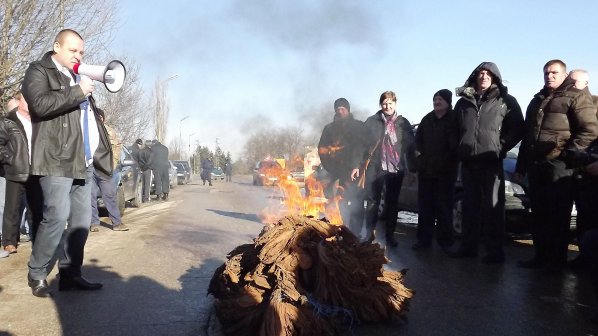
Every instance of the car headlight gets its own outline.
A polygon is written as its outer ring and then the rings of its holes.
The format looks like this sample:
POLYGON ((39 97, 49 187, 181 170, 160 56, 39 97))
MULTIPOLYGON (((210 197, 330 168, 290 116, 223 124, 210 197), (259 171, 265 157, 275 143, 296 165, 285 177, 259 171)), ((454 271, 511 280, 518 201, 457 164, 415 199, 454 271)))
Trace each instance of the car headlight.
POLYGON ((518 194, 522 195, 526 193, 525 192, 522 186, 513 182, 506 180, 505 183, 505 194, 514 195, 518 194))

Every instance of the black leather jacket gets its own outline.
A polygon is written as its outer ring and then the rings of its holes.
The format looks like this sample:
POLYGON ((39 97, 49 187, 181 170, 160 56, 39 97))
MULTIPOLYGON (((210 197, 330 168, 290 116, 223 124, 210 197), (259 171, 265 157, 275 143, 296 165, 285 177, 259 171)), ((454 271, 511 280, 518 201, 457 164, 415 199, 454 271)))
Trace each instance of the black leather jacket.
POLYGON ((7 180, 18 182, 26 182, 29 176, 30 169, 29 160, 29 151, 27 137, 23 125, 18 118, 15 109, 6 115, 0 122, 0 163, 4 166, 5 176, 7 180))
MULTIPOLYGON (((22 92, 28 104, 33 126, 31 175, 56 176, 82 179, 86 179, 86 167, 82 131, 80 125, 80 104, 86 99, 79 85, 70 86, 70 79, 58 70, 51 58, 53 52, 47 52, 40 61, 32 62, 26 72, 22 87, 22 92)), ((98 172, 108 176, 112 176, 112 153, 108 134, 103 124, 99 119, 94 99, 90 95, 89 100, 96 119, 99 133, 99 145, 94 154, 94 166, 98 172)))

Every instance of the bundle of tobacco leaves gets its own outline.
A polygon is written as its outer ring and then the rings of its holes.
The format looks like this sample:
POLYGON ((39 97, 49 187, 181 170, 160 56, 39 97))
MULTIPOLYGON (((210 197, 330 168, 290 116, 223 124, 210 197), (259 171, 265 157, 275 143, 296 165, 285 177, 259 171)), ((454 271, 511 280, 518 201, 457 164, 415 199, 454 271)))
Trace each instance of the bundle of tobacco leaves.
POLYGON ((283 218, 276 223, 266 226, 253 243, 238 246, 228 254, 226 262, 216 270, 211 280, 208 293, 214 295, 216 312, 226 334, 233 335, 333 335, 341 333, 342 329, 359 322, 383 322, 395 317, 405 319, 409 304, 414 292, 403 285, 404 273, 385 270, 382 266, 388 262, 383 249, 377 244, 362 242, 344 226, 336 226, 322 220, 297 215, 283 218))

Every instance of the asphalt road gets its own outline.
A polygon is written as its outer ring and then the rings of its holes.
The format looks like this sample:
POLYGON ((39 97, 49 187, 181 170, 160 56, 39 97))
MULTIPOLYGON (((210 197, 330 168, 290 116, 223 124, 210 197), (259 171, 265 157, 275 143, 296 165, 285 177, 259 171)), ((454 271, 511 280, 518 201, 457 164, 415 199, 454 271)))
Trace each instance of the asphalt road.
MULTIPOLYGON (((212 310, 212 297, 206 297, 207 286, 214 270, 225 260, 226 254, 236 246, 251 241, 262 229, 258 213, 267 206, 279 206, 280 202, 274 188, 252 186, 250 177, 233 177, 233 183, 215 182, 211 188, 197 183, 174 188, 168 202, 152 202, 137 209, 127 209, 124 219, 131 228, 130 232, 114 232, 105 226, 97 233, 90 234, 86 250, 84 275, 90 279, 104 282, 104 289, 94 292, 57 292, 56 270, 48 277, 55 292, 53 298, 41 299, 32 296, 26 283, 27 263, 30 251, 29 243, 21 245, 18 253, 0 260, 0 335, 219 335, 219 327, 212 310)), ((394 269, 407 268, 406 285, 416 291, 406 324, 357 325, 346 332, 352 335, 598 335, 597 326, 588 322, 594 300, 586 276, 570 273, 547 275, 517 268, 516 260, 531 258, 533 251, 529 245, 512 242, 507 244, 507 262, 503 265, 485 266, 477 260, 454 260, 447 257, 437 248, 424 252, 414 252, 410 250, 415 234, 413 225, 401 225, 398 229, 399 248, 386 250, 391 262, 388 267, 394 269)), ((413 220, 412 216, 402 216, 401 221, 413 220)))

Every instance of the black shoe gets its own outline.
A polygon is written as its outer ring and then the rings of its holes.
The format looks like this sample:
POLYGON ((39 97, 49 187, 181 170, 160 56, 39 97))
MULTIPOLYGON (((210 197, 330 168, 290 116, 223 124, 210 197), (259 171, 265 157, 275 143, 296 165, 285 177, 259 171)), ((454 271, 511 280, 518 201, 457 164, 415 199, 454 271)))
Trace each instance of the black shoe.
POLYGON ((28 277, 28 285, 32 290, 32 294, 37 297, 49 297, 51 296, 51 292, 49 288, 49 286, 46 280, 33 280, 28 277))
POLYGON ((73 276, 75 277, 61 275, 59 278, 59 291, 64 291, 73 289, 76 290, 98 290, 104 286, 100 283, 94 283, 90 282, 81 276, 73 276))
POLYGON ((545 263, 536 258, 532 258, 534 259, 523 261, 518 261, 517 263, 517 267, 529 269, 538 269, 543 268, 545 263))
POLYGON ((431 246, 431 244, 424 244, 420 242, 417 242, 412 245, 412 250, 416 251, 421 250, 426 250, 430 248, 431 246))
POLYGON ((449 256, 452 258, 473 258, 477 257, 477 251, 473 249, 470 249, 461 247, 455 251, 448 252, 449 256))
POLYGON ((485 264, 498 264, 503 263, 505 262, 505 258, 504 254, 486 254, 481 260, 482 263, 485 264))
POLYGON ((209 186, 212 186, 212 183, 210 181, 209 186))
POLYGON ((162 199, 166 201, 167 199, 168 201, 168 193, 164 193, 162 199))

